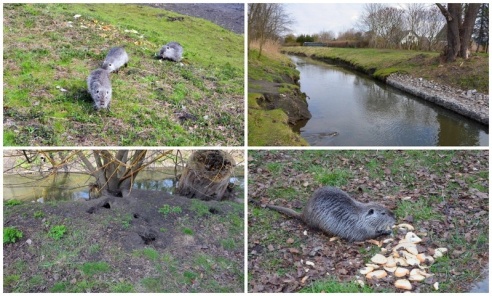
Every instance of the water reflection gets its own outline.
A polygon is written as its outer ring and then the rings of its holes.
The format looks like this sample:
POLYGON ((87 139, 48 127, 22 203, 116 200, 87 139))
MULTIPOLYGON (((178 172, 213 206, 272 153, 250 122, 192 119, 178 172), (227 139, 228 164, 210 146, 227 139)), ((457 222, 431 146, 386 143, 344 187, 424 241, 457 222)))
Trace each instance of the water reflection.
POLYGON ((310 98, 308 102, 312 117, 309 121, 300 123, 295 128, 311 145, 324 146, 461 146, 488 146, 488 127, 452 112, 410 95, 361 75, 357 75, 345 69, 301 57, 291 56, 300 72, 301 91, 306 93, 310 98))
MULTIPOLYGON (((55 175, 45 176, 32 174, 23 176, 17 175, 4 175, 3 196, 4 200, 15 199, 25 201, 50 202, 54 201, 75 200, 81 199, 85 200, 89 200, 89 184, 95 181, 93 178, 85 174, 71 173, 61 173, 55 175)), ((176 188, 177 182, 173 174, 160 171, 143 171, 137 177, 133 185, 134 189, 153 190, 165 191, 170 194, 174 194, 174 188, 176 188)), ((232 177, 229 181, 238 186, 237 191, 240 198, 244 195, 244 177, 232 177)))

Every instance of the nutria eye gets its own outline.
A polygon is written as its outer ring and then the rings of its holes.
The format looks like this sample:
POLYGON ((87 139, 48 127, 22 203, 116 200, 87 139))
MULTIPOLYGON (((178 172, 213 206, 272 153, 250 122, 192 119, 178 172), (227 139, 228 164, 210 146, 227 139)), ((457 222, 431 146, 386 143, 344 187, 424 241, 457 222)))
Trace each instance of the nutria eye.
POLYGON ((386 213, 384 212, 380 213, 383 215, 386 215, 386 213))
POLYGON ((97 90, 97 93, 99 93, 99 90, 97 90))

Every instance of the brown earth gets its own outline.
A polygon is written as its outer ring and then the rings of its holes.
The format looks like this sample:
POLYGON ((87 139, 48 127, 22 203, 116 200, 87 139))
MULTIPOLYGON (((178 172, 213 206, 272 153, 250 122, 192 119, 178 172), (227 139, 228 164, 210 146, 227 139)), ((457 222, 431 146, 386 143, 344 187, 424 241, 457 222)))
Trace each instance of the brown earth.
POLYGON ((19 242, 4 245, 4 280, 4 292, 53 292, 57 284, 66 287, 60 292, 112 292, 117 284, 125 283, 131 285, 133 292, 242 292, 244 288, 243 277, 244 256, 243 205, 231 202, 198 201, 157 191, 133 190, 131 198, 105 197, 85 202, 74 201, 51 204, 30 203, 11 207, 4 206, 4 227, 14 226, 24 233, 19 242), (82 263, 103 261, 110 265, 110 270, 97 276, 90 276, 81 271, 82 263), (46 234, 53 225, 65 225, 68 232, 59 240, 55 240, 46 234), (180 212, 170 212, 166 215, 158 211, 167 205, 171 208, 181 208, 180 212), (144 255, 154 250, 159 254, 156 258, 144 255), (39 284, 30 284, 33 278, 40 279, 39 284), (42 213, 43 217, 36 218, 34 213, 42 213), (89 288, 82 283, 94 283, 89 288))

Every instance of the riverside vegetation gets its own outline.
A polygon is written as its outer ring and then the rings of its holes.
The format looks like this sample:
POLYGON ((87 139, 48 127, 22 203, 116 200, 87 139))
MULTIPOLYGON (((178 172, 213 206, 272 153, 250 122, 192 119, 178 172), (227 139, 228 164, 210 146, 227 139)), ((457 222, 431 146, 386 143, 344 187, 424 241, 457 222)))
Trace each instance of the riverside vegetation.
POLYGON ((270 92, 276 95, 285 97, 289 95, 287 99, 303 101, 305 102, 305 98, 301 96, 299 86, 296 82, 299 78, 299 74, 294 65, 287 56, 280 54, 277 43, 267 43, 263 50, 262 55, 259 56, 258 44, 253 43, 248 52, 248 79, 249 83, 248 96, 248 144, 251 146, 306 146, 309 144, 289 127, 289 117, 284 110, 278 108, 276 109, 266 108, 258 103, 264 100, 263 92, 270 92))
POLYGON ((482 53, 473 53, 467 61, 459 58, 454 63, 440 63, 440 52, 435 52, 365 48, 361 49, 343 48, 288 47, 284 47, 281 51, 296 54, 300 54, 332 62, 338 62, 351 67, 359 71, 370 75, 377 79, 383 80, 392 73, 399 73, 408 74, 415 77, 421 77, 428 80, 432 80, 464 90, 475 89, 480 92, 488 93, 489 88, 488 77, 489 69, 488 54, 482 53))
POLYGON ((120 146, 139 145, 153 146, 160 145, 174 146, 211 145, 244 145, 244 37, 202 19, 182 15, 161 9, 141 5, 113 4, 4 4, 4 137, 3 142, 5 146, 54 146, 58 145, 91 146, 116 145, 120 146), (109 49, 115 46, 124 46, 130 58, 130 64, 112 77, 113 90, 111 112, 94 112, 86 85, 86 78, 90 71, 100 66, 109 49), (186 48, 182 64, 156 59, 162 45, 177 39, 186 48))
MULTIPOLYGON (((292 47, 266 46, 263 51, 265 57, 257 58, 257 52, 253 46, 249 53, 249 78, 250 82, 249 91, 249 117, 259 123, 263 123, 264 127, 254 122, 248 122, 249 128, 249 140, 251 145, 269 146, 286 145, 306 145, 294 132, 288 133, 285 112, 279 109, 266 111, 256 103, 261 95, 261 88, 262 84, 257 81, 275 81, 282 85, 291 81, 292 75, 297 75, 289 59, 280 52, 306 56, 331 63, 338 63, 371 76, 376 79, 382 80, 394 73, 400 73, 407 74, 413 77, 436 81, 441 84, 465 90, 474 90, 487 94, 489 89, 488 80, 489 69, 488 54, 480 53, 471 55, 470 59, 466 60, 459 59, 452 63, 441 63, 439 52, 429 52, 402 50, 373 49, 331 48, 305 47, 292 47), (286 133, 290 136, 284 136, 285 141, 276 140, 277 134, 281 135, 286 133), (276 115, 256 117, 261 112, 269 112, 276 115), (271 132, 272 128, 279 132, 271 132), (255 85, 259 86, 255 90, 255 85)), ((287 87, 279 88, 279 92, 287 92, 299 86, 291 85, 287 87)))

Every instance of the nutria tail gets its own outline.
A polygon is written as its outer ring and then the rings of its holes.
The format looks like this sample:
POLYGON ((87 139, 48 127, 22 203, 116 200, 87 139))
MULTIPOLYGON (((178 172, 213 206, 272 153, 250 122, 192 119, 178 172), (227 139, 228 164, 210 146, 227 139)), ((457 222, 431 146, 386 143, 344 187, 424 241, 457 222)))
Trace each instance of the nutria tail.
MULTIPOLYGON (((270 209, 272 209, 288 216, 294 218, 302 220, 302 214, 295 211, 291 209, 284 207, 265 204, 264 206, 270 209)), ((247 199, 249 200, 249 202, 253 203, 258 206, 262 206, 262 205, 259 201, 251 199, 247 199)))

